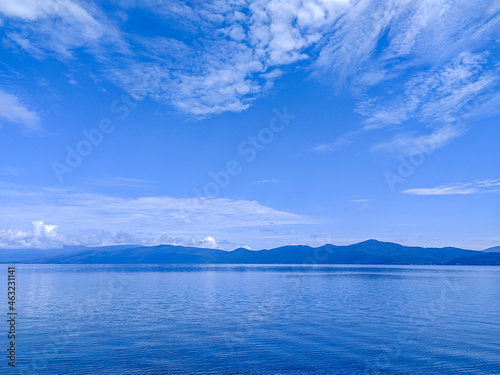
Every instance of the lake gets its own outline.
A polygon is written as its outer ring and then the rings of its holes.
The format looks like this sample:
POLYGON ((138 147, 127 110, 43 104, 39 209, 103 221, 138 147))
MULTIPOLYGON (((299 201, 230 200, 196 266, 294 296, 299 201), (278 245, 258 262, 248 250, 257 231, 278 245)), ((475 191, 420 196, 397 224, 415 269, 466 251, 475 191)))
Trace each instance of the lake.
MULTIPOLYGON (((4 354, 1 373, 24 374, 347 374, 500 374, 500 267, 460 266, 353 266, 166 265, 17 265, 17 303, 16 368, 9 368, 4 354)), ((8 311, 5 291, 2 295, 3 310, 8 311)), ((6 336, 2 333, 4 346, 8 349, 6 336)), ((8 268, 4 265, 5 281, 8 268)))

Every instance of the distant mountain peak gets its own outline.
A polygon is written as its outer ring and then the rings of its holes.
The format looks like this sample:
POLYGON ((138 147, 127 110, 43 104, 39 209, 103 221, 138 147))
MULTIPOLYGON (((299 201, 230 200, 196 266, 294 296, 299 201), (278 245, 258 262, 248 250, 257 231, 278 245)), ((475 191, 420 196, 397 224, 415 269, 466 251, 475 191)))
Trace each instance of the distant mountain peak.
POLYGON ((500 252, 500 246, 494 246, 496 247, 492 247, 484 250, 484 252, 500 252))
POLYGON ((376 239, 370 239, 354 244, 355 245, 371 245, 386 244, 390 244, 390 242, 383 242, 376 239))

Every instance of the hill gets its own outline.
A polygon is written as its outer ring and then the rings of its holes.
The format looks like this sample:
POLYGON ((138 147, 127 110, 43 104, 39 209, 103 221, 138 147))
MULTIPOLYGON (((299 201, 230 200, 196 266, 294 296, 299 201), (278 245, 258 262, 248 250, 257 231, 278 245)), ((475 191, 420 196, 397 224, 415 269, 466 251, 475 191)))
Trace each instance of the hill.
POLYGON ((483 251, 486 252, 490 252, 488 253, 496 252, 500 252, 500 246, 495 246, 497 247, 492 247, 485 250, 483 251))
POLYGON ((84 247, 65 247, 61 249, 41 250, 0 250, 0 263, 70 264, 330 264, 425 265, 500 265, 500 254, 495 251, 472 251, 452 247, 438 248, 409 247, 394 243, 370 240, 347 246, 339 246, 327 244, 320 247, 298 246, 285 246, 267 250, 252 251, 242 248, 231 251, 212 249, 166 245, 148 247, 133 245, 126 245, 90 248, 84 247))

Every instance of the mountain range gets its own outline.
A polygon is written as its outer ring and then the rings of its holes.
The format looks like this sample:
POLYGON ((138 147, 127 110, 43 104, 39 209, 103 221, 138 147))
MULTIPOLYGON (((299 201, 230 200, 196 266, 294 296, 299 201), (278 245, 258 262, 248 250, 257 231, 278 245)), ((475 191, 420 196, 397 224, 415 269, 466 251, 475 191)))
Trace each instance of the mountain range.
POLYGON ((415 265, 500 265, 500 246, 480 251, 467 250, 453 247, 438 248, 410 247, 394 243, 368 240, 360 243, 344 246, 339 246, 328 244, 315 248, 307 246, 287 246, 256 251, 240 248, 230 251, 202 248, 167 245, 152 246, 122 245, 102 247, 66 246, 60 249, 50 249, 46 250, 32 249, 0 250, 0 263, 57 264, 338 264, 415 265))

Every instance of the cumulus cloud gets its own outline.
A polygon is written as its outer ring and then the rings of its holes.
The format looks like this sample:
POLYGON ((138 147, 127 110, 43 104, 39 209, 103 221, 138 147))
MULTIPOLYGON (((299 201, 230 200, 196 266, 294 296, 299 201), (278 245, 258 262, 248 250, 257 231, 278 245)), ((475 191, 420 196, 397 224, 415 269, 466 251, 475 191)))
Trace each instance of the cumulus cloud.
POLYGON ((11 20, 6 28, 8 38, 17 46, 38 57, 50 52, 63 59, 71 58, 75 49, 83 47, 95 53, 98 59, 106 62, 105 71, 113 81, 124 88, 137 98, 148 96, 171 104, 182 112, 202 117, 228 111, 239 112, 248 108, 255 99, 265 93, 282 73, 278 67, 309 59, 310 55, 305 50, 314 46, 348 7, 348 1, 340 0, 329 1, 323 0, 290 1, 274 0, 256 1, 249 4, 242 2, 193 3, 189 6, 179 1, 164 3, 145 1, 124 2, 120 5, 127 11, 128 7, 141 8, 155 18, 160 17, 162 22, 174 25, 188 35, 197 35, 196 42, 187 44, 182 41, 160 35, 147 37, 125 34, 120 28, 120 20, 111 21, 96 6, 84 5, 68 0, 48 0, 33 2, 29 0, 13 1, 8 0, 0 5, 0 11, 11 20), (35 19, 37 24, 28 24, 35 19))
POLYGON ((346 1, 295 1, 255 1, 248 6, 244 3, 220 2, 216 5, 208 3, 198 3, 187 9, 176 2, 161 7, 153 3, 140 3, 152 11, 165 17, 166 22, 177 22, 181 16, 187 24, 183 24, 184 31, 197 30, 203 39, 191 46, 171 38, 158 37, 151 39, 137 38, 138 48, 144 56, 152 58, 153 62, 138 62, 136 58, 124 60, 124 67, 111 69, 111 73, 115 80, 137 98, 147 95, 170 103, 183 112, 202 117, 228 111, 239 112, 248 108, 254 99, 262 95, 282 73, 279 67, 307 59, 309 55, 303 52, 321 38, 322 34, 346 8, 346 1))
POLYGON ((61 246, 64 242, 64 238, 58 235, 57 230, 58 229, 57 225, 52 225, 46 224, 42 221, 33 221, 31 230, 25 231, 17 229, 0 230, 0 248, 56 248, 61 246))
POLYGON ((233 249, 235 248, 234 244, 228 241, 222 241, 219 244, 212 236, 207 236, 201 239, 180 237, 173 238, 164 233, 160 238, 160 244, 166 244, 178 246, 198 247, 202 248, 221 249, 233 249))
POLYGON ((30 230, 25 231, 18 229, 0 229, 0 248, 17 249, 24 249, 35 248, 39 249, 60 248, 64 246, 79 246, 94 247, 120 245, 154 246, 164 244, 180 246, 230 250, 245 245, 238 245, 229 241, 224 240, 219 243, 211 236, 206 236, 202 238, 188 237, 171 237, 166 234, 158 235, 151 233, 141 234, 139 235, 122 231, 110 231, 103 229, 93 229, 91 228, 75 232, 69 236, 65 236, 58 233, 58 226, 46 224, 42 221, 34 221, 30 230))

